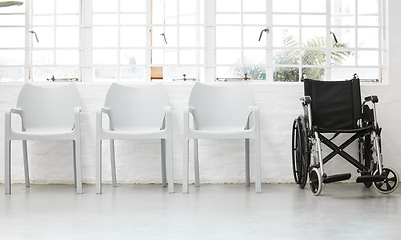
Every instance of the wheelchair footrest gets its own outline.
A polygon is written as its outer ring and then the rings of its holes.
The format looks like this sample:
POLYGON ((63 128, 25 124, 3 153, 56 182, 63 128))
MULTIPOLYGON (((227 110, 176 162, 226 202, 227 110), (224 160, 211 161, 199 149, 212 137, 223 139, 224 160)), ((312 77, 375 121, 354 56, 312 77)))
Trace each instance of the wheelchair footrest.
POLYGON ((356 182, 359 183, 379 182, 382 181, 386 178, 382 175, 363 175, 365 176, 361 176, 357 177, 356 182))
POLYGON ((351 178, 351 174, 349 173, 346 173, 342 174, 338 174, 334 175, 326 176, 323 177, 323 183, 329 183, 341 181, 350 179, 351 178))

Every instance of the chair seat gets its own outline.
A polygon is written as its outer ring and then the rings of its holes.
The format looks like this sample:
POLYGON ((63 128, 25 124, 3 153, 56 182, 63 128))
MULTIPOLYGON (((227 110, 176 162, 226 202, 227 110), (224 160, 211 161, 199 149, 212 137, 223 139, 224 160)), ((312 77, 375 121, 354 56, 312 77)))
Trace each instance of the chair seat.
POLYGON ((254 131, 252 130, 246 130, 242 129, 235 128, 237 129, 229 129, 209 130, 190 130, 191 136, 194 138, 199 138, 212 139, 217 138, 221 139, 238 138, 240 139, 254 137, 254 131))
POLYGON ((315 126, 314 127, 317 132, 322 133, 355 133, 363 131, 370 130, 375 126, 371 125, 365 127, 354 129, 335 129, 337 130, 322 128, 315 126))
POLYGON ((146 129, 137 129, 127 128, 125 129, 120 129, 112 131, 103 129, 103 138, 106 139, 154 139, 152 138, 159 139, 165 135, 165 130, 156 129, 152 128, 146 129))

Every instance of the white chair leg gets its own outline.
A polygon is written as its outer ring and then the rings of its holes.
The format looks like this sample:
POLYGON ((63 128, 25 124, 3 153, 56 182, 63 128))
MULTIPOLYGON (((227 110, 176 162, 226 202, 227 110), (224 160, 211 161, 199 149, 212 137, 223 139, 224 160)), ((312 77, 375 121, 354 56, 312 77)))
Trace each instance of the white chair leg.
POLYGON ((75 140, 75 146, 76 168, 77 188, 76 186, 77 190, 76 190, 78 194, 82 194, 83 193, 82 184, 82 171, 81 154, 81 146, 79 138, 78 140, 75 140))
POLYGON ((23 145, 23 153, 24 167, 25 179, 25 183, 26 187, 30 187, 29 169, 28 161, 27 146, 27 140, 24 140, 22 141, 23 145))
POLYGON ((256 137, 255 140, 255 187, 256 193, 260 193, 262 192, 261 187, 261 150, 260 141, 259 137, 256 137))
POLYGON ((74 184, 76 188, 77 186, 77 177, 76 170, 77 172, 76 166, 77 168, 76 163, 76 144, 74 140, 73 142, 73 159, 74 175, 74 184))
POLYGON ((101 194, 102 192, 102 140, 100 139, 99 138, 96 142, 96 192, 97 194, 101 194))
POLYGON ((168 182, 168 189, 169 193, 174 193, 174 177, 173 158, 173 146, 171 138, 165 140, 165 151, 166 156, 165 161, 166 159, 165 165, 167 165, 167 170, 168 178, 167 176, 168 182))
POLYGON ((161 139, 161 161, 162 179, 162 185, 163 187, 167 187, 166 167, 166 141, 165 139, 161 139))
POLYGON ((199 162, 198 145, 198 139, 194 139, 193 141, 194 145, 194 160, 195 178, 195 186, 198 187, 200 186, 199 166, 199 162))
POLYGON ((5 139, 5 194, 11 194, 11 141, 7 139, 5 139))
POLYGON ((245 139, 245 182, 247 187, 251 186, 250 185, 250 148, 250 143, 249 139, 245 139))
POLYGON ((112 185, 113 187, 117 187, 116 173, 115 156, 115 150, 114 139, 110 139, 110 147, 111 165, 112 183, 112 185))
POLYGON ((189 169, 189 139, 185 139, 184 142, 184 146, 183 167, 183 184, 182 189, 183 193, 188 193, 188 189, 189 173, 188 175, 189 169))

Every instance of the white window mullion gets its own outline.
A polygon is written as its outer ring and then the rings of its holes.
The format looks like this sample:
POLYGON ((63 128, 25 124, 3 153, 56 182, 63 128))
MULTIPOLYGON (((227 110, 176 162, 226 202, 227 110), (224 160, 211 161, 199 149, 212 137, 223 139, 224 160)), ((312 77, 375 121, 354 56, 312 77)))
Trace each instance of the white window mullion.
POLYGON ((266 60, 267 66, 265 72, 266 70, 266 80, 272 82, 273 80, 273 37, 274 35, 272 11, 273 5, 273 0, 268 0, 266 4, 266 19, 267 27, 269 30, 266 34, 266 60))
POLYGON ((330 33, 331 31, 331 7, 330 0, 326 0, 326 45, 325 52, 326 52, 325 56, 326 58, 326 62, 325 71, 326 79, 329 80, 332 78, 331 71, 331 50, 333 50, 331 44, 331 37, 332 37, 330 33))
POLYGON ((24 80, 25 82, 32 81, 32 74, 31 70, 32 62, 31 55, 32 43, 31 38, 32 40, 32 34, 28 31, 32 30, 30 28, 32 21, 32 9, 31 0, 30 2, 29 0, 25 2, 25 48, 24 55, 25 53, 24 60, 24 80))
POLYGON ((93 28, 92 21, 92 0, 82 0, 81 4, 82 8, 81 11, 82 25, 81 30, 82 34, 81 43, 82 48, 81 53, 81 69, 82 73, 81 77, 81 81, 89 82, 93 82, 93 58, 92 51, 93 53, 92 44, 92 32, 93 28))
POLYGON ((206 23, 205 30, 205 65, 206 63, 205 70, 205 82, 213 82, 216 78, 216 67, 214 67, 216 64, 216 7, 216 0, 205 0, 205 25, 206 23))
POLYGON ((151 48, 152 40, 152 1, 146 1, 146 49, 146 55, 145 80, 150 82, 151 78, 151 74, 152 56, 152 52, 151 48))

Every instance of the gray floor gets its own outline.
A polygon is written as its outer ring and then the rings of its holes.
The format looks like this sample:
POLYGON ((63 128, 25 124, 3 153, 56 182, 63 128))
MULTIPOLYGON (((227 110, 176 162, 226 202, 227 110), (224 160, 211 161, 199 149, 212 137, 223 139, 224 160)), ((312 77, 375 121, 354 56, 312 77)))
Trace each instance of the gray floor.
MULTIPOLYGON (((176 194, 168 194, 167 189, 157 185, 119 185, 117 189, 105 184, 103 195, 97 195, 93 185, 84 185, 84 194, 77 196, 72 185, 32 185, 30 189, 16 184, 12 185, 13 195, 0 194, 0 239, 130 239, 144 240, 149 239, 216 239, 220 240, 231 239, 357 239, 401 239, 401 188, 388 195, 381 194, 372 189, 368 189, 359 184, 336 184, 324 185, 322 195, 315 198, 308 189, 301 190, 294 184, 263 184, 263 194, 256 194, 253 187, 247 188, 243 185, 203 185, 199 188, 190 185, 190 194, 180 194, 181 185, 176 185, 176 194)), ((4 193, 4 186, 0 184, 0 191, 4 193)))

